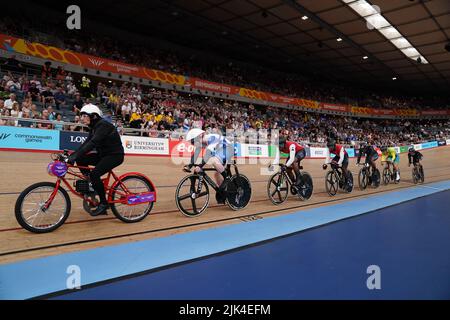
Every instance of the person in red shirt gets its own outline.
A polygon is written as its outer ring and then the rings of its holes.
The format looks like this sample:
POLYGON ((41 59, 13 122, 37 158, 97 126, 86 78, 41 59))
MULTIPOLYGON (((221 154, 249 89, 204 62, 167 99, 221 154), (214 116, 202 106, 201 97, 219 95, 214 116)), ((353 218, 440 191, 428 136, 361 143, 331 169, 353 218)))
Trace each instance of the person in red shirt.
POLYGON ((338 144, 333 140, 329 140, 327 144, 328 152, 326 160, 324 166, 323 164, 323 169, 326 170, 328 162, 329 163, 330 163, 330 159, 332 165, 337 165, 341 167, 343 171, 346 181, 347 183, 348 171, 349 158, 348 154, 345 149, 342 145, 338 144), (333 159, 331 160, 331 158, 330 154, 334 154, 335 155, 333 159))
POLYGON ((300 163, 306 156, 306 151, 304 147, 297 143, 292 141, 287 141, 287 136, 283 132, 279 138, 279 151, 277 154, 274 164, 279 164, 279 153, 281 152, 290 154, 288 158, 285 165, 286 170, 291 180, 294 181, 296 186, 305 186, 302 180, 302 176, 300 173, 300 163), (296 176, 295 179, 292 171, 294 171, 296 176))

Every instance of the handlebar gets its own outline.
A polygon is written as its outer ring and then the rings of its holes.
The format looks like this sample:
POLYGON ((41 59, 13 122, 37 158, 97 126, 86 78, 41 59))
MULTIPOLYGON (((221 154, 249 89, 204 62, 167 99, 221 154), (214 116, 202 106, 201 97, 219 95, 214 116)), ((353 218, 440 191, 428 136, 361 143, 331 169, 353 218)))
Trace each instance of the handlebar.
POLYGON ((67 160, 69 156, 68 151, 67 149, 64 149, 63 153, 54 153, 51 155, 51 159, 55 161, 61 161, 65 162, 67 160))

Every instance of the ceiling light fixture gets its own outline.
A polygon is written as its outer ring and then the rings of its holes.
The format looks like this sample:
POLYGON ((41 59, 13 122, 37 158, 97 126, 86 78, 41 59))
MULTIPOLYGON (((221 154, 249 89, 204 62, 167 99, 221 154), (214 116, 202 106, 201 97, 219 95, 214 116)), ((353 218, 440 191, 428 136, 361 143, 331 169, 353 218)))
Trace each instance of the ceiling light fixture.
POLYGON ((428 62, 408 40, 393 26, 387 21, 381 13, 379 6, 372 5, 365 0, 341 0, 345 3, 362 17, 366 20, 368 29, 375 29, 379 32, 396 47, 401 51, 409 58, 415 61, 420 57, 420 59, 424 64, 428 64, 428 62))

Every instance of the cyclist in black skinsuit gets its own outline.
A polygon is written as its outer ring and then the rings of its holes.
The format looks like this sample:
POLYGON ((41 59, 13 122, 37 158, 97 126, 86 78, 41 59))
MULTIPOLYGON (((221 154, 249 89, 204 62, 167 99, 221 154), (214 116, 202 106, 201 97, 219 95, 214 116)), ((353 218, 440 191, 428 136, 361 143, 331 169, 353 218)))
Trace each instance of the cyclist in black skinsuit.
POLYGON ((67 161, 72 164, 76 162, 80 166, 96 165, 92 171, 84 169, 79 169, 85 176, 89 176, 93 188, 97 193, 100 199, 100 205, 90 214, 94 216, 105 214, 108 208, 108 204, 105 193, 104 186, 101 180, 101 176, 123 163, 124 159, 124 151, 120 137, 114 125, 103 119, 101 110, 95 105, 89 104, 82 107, 80 112, 82 122, 89 126, 90 132, 88 137, 78 150, 70 155, 67 161), (96 149, 97 153, 86 154, 91 150, 96 149))
POLYGON ((375 162, 378 158, 379 157, 377 152, 373 146, 365 143, 360 146, 358 157, 357 160, 357 164, 360 164, 360 161, 361 157, 365 155, 365 163, 370 165, 372 168, 372 181, 374 181, 375 177, 375 171, 377 168, 375 162))
POLYGON ((412 162, 414 166, 418 164, 420 165, 420 160, 422 160, 423 156, 420 152, 416 150, 412 147, 410 149, 409 147, 408 154, 409 166, 410 166, 412 162))

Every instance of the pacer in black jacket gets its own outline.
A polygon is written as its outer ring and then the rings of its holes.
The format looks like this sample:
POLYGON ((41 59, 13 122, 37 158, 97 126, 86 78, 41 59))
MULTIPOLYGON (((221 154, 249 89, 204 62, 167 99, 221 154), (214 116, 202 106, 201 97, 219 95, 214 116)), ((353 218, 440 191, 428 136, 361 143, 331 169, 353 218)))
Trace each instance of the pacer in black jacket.
POLYGON ((68 159, 68 163, 76 163, 80 166, 96 165, 92 171, 86 170, 81 170, 84 175, 89 176, 92 186, 97 193, 100 199, 100 205, 91 214, 95 216, 106 213, 108 205, 103 184, 101 180, 101 176, 123 163, 124 159, 124 151, 120 137, 114 125, 103 119, 101 110, 95 105, 89 104, 82 107, 80 112, 82 122, 89 126, 90 131, 88 137, 83 144, 79 147, 77 151, 71 154, 68 159), (98 152, 87 154, 94 149, 98 152))

